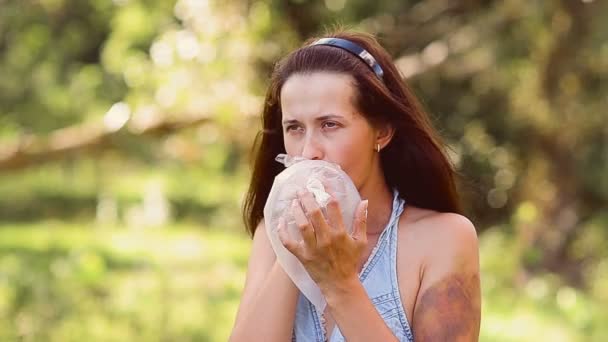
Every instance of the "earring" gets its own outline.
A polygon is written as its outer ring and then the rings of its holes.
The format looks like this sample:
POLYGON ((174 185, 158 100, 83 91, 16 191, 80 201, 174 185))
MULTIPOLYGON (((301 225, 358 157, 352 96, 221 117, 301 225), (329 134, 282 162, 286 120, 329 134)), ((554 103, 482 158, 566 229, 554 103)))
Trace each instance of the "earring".
POLYGON ((378 144, 380 143, 376 144, 376 148, 377 152, 380 152, 380 144, 378 144))

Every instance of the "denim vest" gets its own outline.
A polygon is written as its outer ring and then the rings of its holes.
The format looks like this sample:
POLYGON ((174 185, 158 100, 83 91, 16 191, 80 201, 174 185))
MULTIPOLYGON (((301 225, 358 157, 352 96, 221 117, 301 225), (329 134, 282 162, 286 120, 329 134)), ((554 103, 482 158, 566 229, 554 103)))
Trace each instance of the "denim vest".
MULTIPOLYGON (((397 239, 399 218, 405 207, 405 201, 399 198, 397 191, 395 189, 391 216, 388 224, 382 232, 377 243, 360 273, 359 278, 374 306, 384 321, 399 341, 413 342, 413 334, 408 322, 401 300, 397 279, 397 239)), ((336 323, 330 338, 326 336, 322 322, 322 313, 318 312, 312 304, 306 297, 300 294, 298 299, 292 341, 303 342, 345 342, 344 338, 336 323)))

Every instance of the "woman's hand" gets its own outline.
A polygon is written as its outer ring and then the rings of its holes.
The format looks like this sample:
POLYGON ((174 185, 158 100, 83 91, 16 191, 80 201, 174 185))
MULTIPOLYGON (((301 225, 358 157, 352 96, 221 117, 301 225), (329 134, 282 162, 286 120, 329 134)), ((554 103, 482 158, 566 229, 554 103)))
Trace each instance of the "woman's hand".
POLYGON ((285 229, 285 223, 283 218, 279 225, 279 236, 284 246, 299 259, 311 277, 319 286, 322 292, 331 291, 358 279, 359 263, 367 244, 366 226, 367 216, 367 200, 361 202, 355 212, 354 226, 352 236, 348 234, 344 226, 338 201, 332 196, 326 207, 327 219, 324 215, 314 198, 313 194, 307 191, 298 192, 298 199, 293 201, 291 211, 303 238, 301 243, 289 238, 285 229))

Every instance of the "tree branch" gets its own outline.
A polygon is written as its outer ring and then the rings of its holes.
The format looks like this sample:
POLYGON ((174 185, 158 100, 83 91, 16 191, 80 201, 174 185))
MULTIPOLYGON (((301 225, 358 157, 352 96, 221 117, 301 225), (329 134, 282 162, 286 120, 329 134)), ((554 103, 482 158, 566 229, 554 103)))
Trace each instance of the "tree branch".
POLYGON ((132 123, 128 125, 123 125, 120 129, 110 130, 101 123, 87 124, 81 124, 57 130, 47 136, 27 135, 20 138, 18 142, 0 147, 0 172, 22 169, 52 161, 59 160, 69 156, 87 151, 100 151, 111 147, 111 140, 118 135, 130 135, 135 137, 146 136, 160 136, 172 134, 182 129, 199 125, 211 121, 208 114, 202 115, 184 115, 178 119, 168 120, 156 120, 143 125, 136 125, 132 123))

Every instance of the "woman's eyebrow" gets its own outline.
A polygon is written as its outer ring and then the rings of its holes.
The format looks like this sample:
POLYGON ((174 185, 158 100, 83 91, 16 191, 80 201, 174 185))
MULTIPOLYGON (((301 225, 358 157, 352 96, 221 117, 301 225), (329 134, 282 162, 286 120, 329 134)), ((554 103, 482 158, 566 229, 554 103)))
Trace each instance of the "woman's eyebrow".
MULTIPOLYGON (((344 116, 336 114, 328 114, 315 118, 315 121, 322 121, 330 119, 344 119, 344 116)), ((282 121, 282 124, 285 125, 300 123, 301 122, 295 119, 288 119, 290 120, 286 120, 282 121)))
POLYGON ((329 119, 344 119, 344 116, 339 115, 335 114, 328 114, 319 117, 314 120, 319 121, 323 121, 329 119))

